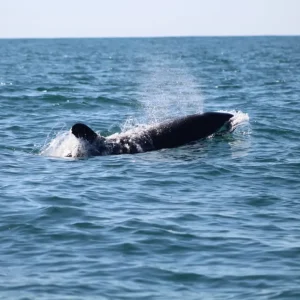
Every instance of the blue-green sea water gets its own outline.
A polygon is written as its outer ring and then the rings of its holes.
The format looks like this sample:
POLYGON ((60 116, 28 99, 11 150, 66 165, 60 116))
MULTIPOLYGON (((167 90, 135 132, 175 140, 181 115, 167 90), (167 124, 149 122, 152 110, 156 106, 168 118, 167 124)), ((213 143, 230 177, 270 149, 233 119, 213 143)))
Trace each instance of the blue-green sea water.
POLYGON ((0 40, 0 299, 254 299, 300 299, 300 37, 225 37, 219 38, 82 39, 0 40), (182 147, 132 155, 107 156, 72 159, 63 157, 64 147, 70 146, 66 140, 60 143, 75 122, 83 122, 102 134, 107 135, 159 121, 198 112, 238 110, 250 119, 230 135, 210 138, 182 147))

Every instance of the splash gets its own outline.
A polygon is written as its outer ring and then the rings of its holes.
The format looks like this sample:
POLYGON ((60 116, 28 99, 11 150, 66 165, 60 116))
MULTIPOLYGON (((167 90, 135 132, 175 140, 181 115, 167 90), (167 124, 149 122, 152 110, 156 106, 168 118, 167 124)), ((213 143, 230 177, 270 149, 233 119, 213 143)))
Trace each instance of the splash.
POLYGON ((250 119, 248 114, 241 111, 223 111, 221 112, 225 112, 233 114, 233 116, 230 120, 231 125, 232 127, 232 131, 239 127, 243 125, 248 125, 250 119))
POLYGON ((167 57, 163 58, 163 59, 163 66, 161 63, 161 59, 150 62, 151 67, 148 74, 147 72, 144 77, 140 78, 141 81, 139 87, 143 96, 141 99, 144 113, 142 117, 138 117, 138 122, 150 124, 159 122, 194 113, 203 113, 204 99, 202 95, 201 88, 202 85, 198 78, 195 78, 188 67, 183 60, 178 60, 174 66, 174 62, 167 57))
POLYGON ((231 125, 233 129, 231 130, 235 130, 235 138, 230 141, 228 143, 231 149, 231 155, 233 159, 247 156, 249 151, 251 148, 251 141, 252 140, 247 137, 251 134, 251 129, 249 121, 250 119, 248 114, 240 111, 231 111, 230 113, 234 115, 231 119, 231 125))
POLYGON ((154 125, 161 122, 196 113, 203 113, 204 99, 200 89, 200 85, 191 74, 186 73, 184 69, 160 69, 154 71, 146 78, 144 80, 140 87, 142 89, 143 95, 141 99, 143 113, 138 116, 129 116, 121 127, 122 132, 147 125, 154 125))
MULTIPOLYGON (((250 119, 248 114, 241 111, 235 111, 229 110, 231 111, 224 110, 220 110, 217 112, 228 113, 229 113, 233 115, 233 117, 228 121, 230 122, 226 122, 223 127, 220 128, 217 133, 211 135, 210 138, 212 138, 217 135, 223 135, 229 133, 233 133, 238 128, 243 128, 243 129, 249 125, 249 119, 250 119)), ((246 131, 245 131, 242 133, 246 133, 246 131)))
POLYGON ((40 154, 45 156, 54 157, 61 157, 76 156, 76 155, 81 149, 84 145, 81 141, 74 136, 70 131, 66 132, 61 132, 61 131, 57 133, 57 134, 48 144, 46 140, 44 147, 43 146, 40 154))

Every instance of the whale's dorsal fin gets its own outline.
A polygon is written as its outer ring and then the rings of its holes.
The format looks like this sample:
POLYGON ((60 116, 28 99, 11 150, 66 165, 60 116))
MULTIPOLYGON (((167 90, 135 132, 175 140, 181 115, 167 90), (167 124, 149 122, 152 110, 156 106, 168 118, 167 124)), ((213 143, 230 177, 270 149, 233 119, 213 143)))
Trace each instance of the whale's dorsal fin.
POLYGON ((72 126, 71 131, 77 138, 81 138, 89 142, 90 143, 92 143, 97 139, 98 135, 98 134, 94 132, 91 128, 84 124, 80 123, 76 123, 76 124, 72 126))

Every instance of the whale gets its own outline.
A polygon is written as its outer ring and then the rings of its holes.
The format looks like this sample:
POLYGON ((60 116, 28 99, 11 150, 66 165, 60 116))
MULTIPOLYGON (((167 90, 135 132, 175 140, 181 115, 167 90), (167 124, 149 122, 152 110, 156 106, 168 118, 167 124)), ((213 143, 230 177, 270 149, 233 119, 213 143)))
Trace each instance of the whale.
POLYGON ((71 133, 78 139, 85 142, 85 151, 78 150, 76 154, 68 155, 77 157, 84 156, 118 155, 121 154, 134 154, 144 152, 177 147, 214 135, 220 135, 231 132, 235 129, 231 121, 234 115, 226 112, 205 112, 207 113, 189 115, 182 117, 148 126, 144 128, 138 128, 138 130, 130 130, 126 132, 105 137, 97 133, 85 124, 81 123, 74 124, 71 129, 71 133))

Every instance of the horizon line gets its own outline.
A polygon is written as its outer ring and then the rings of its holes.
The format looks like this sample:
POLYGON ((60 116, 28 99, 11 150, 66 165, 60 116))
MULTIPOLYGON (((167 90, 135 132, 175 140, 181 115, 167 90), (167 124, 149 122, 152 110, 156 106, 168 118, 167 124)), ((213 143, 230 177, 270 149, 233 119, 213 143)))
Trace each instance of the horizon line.
POLYGON ((230 35, 164 35, 134 36, 52 36, 46 37, 38 36, 10 37, 0 37, 0 40, 4 40, 29 39, 141 39, 154 38, 152 39, 159 38, 213 38, 217 37, 217 38, 240 37, 295 37, 299 37, 300 35, 300 34, 254 34, 236 35, 232 35, 228 34, 230 35))

